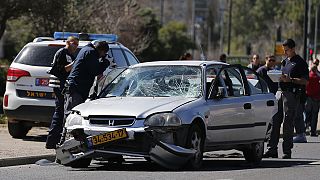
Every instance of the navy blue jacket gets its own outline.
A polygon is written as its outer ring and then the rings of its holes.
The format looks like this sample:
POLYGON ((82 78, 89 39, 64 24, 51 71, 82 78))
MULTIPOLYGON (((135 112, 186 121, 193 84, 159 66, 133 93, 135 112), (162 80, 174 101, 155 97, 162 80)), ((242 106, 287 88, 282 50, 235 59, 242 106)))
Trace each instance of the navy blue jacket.
POLYGON ((75 62, 69 75, 67 79, 69 81, 70 85, 70 90, 78 92, 84 98, 82 99, 87 99, 90 89, 92 86, 94 82, 95 76, 102 74, 109 65, 110 64, 108 60, 103 59, 102 61, 99 61, 99 56, 98 52, 92 44, 90 43, 81 49, 79 53, 76 58, 75 62))

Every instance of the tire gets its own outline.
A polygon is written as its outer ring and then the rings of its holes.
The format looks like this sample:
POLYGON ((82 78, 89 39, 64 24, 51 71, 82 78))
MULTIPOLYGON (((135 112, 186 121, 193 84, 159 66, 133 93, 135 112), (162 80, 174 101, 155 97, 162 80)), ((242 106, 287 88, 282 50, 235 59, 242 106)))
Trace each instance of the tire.
POLYGON ((247 148, 243 150, 243 154, 246 161, 250 163, 259 164, 261 162, 264 150, 264 142, 257 142, 259 143, 254 143, 252 144, 247 148))
POLYGON ((9 133, 13 138, 17 138, 22 139, 20 138, 25 138, 27 134, 32 127, 30 126, 23 125, 25 124, 21 122, 13 122, 15 123, 8 121, 8 129, 9 133))
POLYGON ((91 164, 91 160, 93 159, 90 158, 84 158, 80 159, 76 161, 72 162, 66 166, 69 166, 73 168, 86 168, 91 164))
POLYGON ((194 149, 197 151, 195 155, 188 163, 186 167, 189 168, 193 169, 197 169, 201 168, 202 164, 203 157, 204 141, 204 136, 202 131, 198 124, 192 124, 192 125, 189 130, 187 138, 187 143, 186 147, 189 148, 194 149))

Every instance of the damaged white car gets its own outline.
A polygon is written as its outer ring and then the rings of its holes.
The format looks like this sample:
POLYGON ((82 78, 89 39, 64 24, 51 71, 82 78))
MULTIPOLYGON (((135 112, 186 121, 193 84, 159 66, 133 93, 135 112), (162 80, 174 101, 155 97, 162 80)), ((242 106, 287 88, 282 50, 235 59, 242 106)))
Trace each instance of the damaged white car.
POLYGON ((65 165, 75 167, 88 167, 92 159, 103 161, 113 160, 124 155, 142 157, 155 162, 163 167, 171 169, 179 169, 184 167, 198 169, 202 163, 203 153, 208 151, 236 149, 242 151, 245 159, 249 162, 259 163, 262 158, 267 125, 275 111, 277 106, 275 96, 269 92, 267 85, 256 73, 249 69, 236 65, 230 65, 213 61, 162 61, 137 64, 125 70, 108 85, 100 94, 97 99, 76 106, 66 120, 67 140, 56 151, 58 159, 65 165))

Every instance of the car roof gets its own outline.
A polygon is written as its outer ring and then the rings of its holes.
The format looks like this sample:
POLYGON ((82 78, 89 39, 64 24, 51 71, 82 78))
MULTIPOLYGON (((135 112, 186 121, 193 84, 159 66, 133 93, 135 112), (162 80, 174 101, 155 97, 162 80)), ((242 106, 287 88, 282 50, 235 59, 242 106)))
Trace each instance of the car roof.
POLYGON ((229 64, 225 63, 215 60, 206 61, 196 60, 175 60, 173 61, 156 61, 140 63, 133 66, 131 67, 137 67, 154 66, 160 66, 177 65, 195 66, 204 66, 218 64, 224 65, 228 65, 229 64))
MULTIPOLYGON (((30 42, 25 46, 46 46, 51 45, 55 46, 53 45, 60 46, 65 46, 66 42, 66 40, 44 40, 46 41, 34 42, 30 42)), ((120 45, 122 49, 123 48, 128 49, 120 43, 116 42, 108 42, 109 46, 112 48, 119 47, 120 45)), ((79 47, 83 47, 92 41, 79 41, 79 47)))

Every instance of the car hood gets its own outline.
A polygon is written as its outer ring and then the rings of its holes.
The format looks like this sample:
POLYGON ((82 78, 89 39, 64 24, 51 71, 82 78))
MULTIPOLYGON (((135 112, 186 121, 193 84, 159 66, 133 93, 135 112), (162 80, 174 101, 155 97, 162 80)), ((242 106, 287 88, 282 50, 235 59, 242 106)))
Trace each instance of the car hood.
POLYGON ((80 111, 82 116, 87 117, 90 115, 104 115, 129 116, 133 116, 137 118, 146 118, 148 115, 159 112, 166 112, 174 110, 177 107, 195 100, 198 98, 173 97, 111 97, 109 98, 102 98, 84 103, 77 106, 72 110, 80 111))

